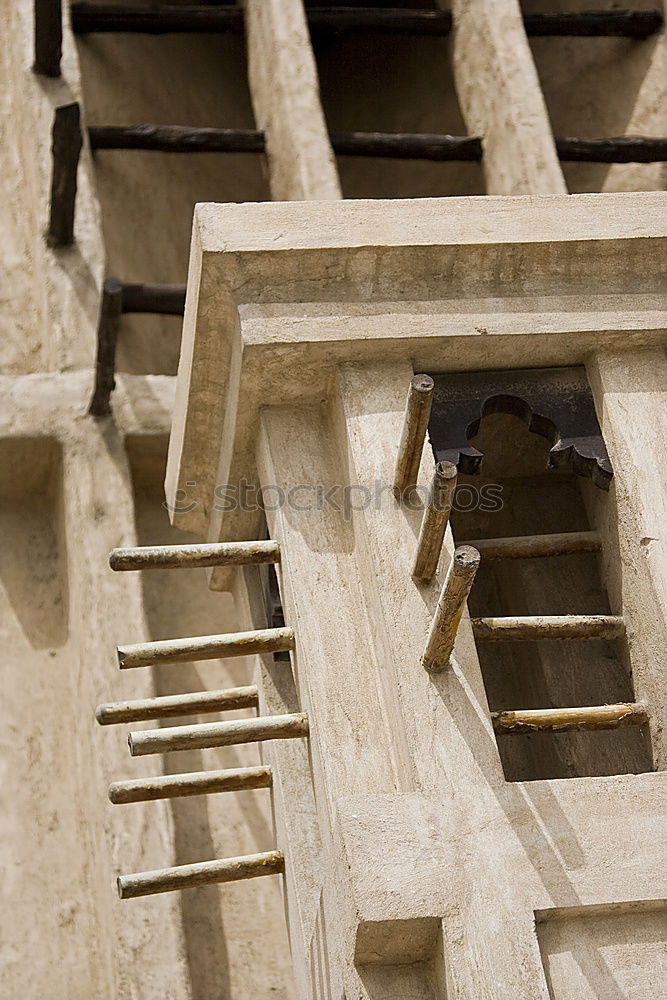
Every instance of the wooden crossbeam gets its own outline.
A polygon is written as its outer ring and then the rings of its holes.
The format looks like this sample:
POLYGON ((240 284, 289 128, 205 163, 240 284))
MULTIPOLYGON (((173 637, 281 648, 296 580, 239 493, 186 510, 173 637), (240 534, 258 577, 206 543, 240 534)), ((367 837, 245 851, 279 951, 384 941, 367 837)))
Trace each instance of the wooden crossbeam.
POLYGON ((122 310, 123 314, 140 313, 175 315, 183 315, 185 307, 186 284, 169 284, 121 283, 122 295, 122 310))
POLYGON ((642 703, 621 703, 589 707, 493 712, 491 716, 494 729, 498 734, 511 734, 544 731, 561 732, 575 730, 607 730, 642 725, 649 721, 646 706, 642 703))
POLYGON ((540 558, 601 551, 601 541, 598 531, 582 531, 576 532, 494 538, 467 540, 460 543, 473 546, 478 550, 483 560, 519 559, 526 558, 540 558))
MULTIPOLYGON (((73 31, 77 34, 108 32, 124 32, 158 34, 174 32, 187 33, 199 32, 241 34, 244 29, 243 11, 240 6, 214 7, 156 4, 121 5, 74 2, 71 9, 73 31)), ((356 32, 397 35, 446 36, 451 32, 452 21, 450 12, 399 8, 349 7, 334 6, 308 9, 307 17, 309 28, 315 36, 356 32)), ((643 40, 661 29, 663 18, 659 10, 631 10, 525 14, 523 20, 528 36, 623 37, 643 40)))
POLYGON ((80 109, 77 102, 55 108, 52 130, 52 173, 49 222, 46 238, 49 246, 59 248, 70 246, 74 241, 75 204, 76 200, 78 163, 82 146, 82 135, 80 121, 80 109))
POLYGON ((95 713, 99 725, 108 725, 152 720, 180 716, 219 712, 258 707, 258 690, 255 684, 243 687, 183 694, 104 704, 98 706, 95 713))
POLYGON ((50 77, 60 77, 60 65, 62 53, 62 15, 61 0, 34 0, 33 8, 34 26, 34 55, 33 72, 50 77))
POLYGON ((256 854, 185 865, 117 877, 118 893, 121 899, 133 898, 165 892, 214 884, 238 881, 269 875, 284 873, 284 857, 281 852, 273 851, 256 854))
POLYGON ((129 733, 128 740, 131 755, 136 756, 186 750, 204 749, 280 739, 304 738, 309 735, 308 716, 302 713, 288 714, 166 728, 129 733))
MULTIPOLYGON (((265 152, 265 142, 263 132, 255 130, 203 128, 184 126, 141 124, 129 126, 91 126, 88 131, 92 150, 136 150, 183 153, 265 152)), ((426 134, 333 131, 328 134, 333 148, 338 155, 410 160, 445 161, 480 161, 482 157, 482 143, 478 137, 426 134)), ((556 146, 561 160, 572 162, 620 163, 629 162, 659 162, 667 159, 667 138, 639 136, 622 136, 593 139, 565 138, 556 139, 556 146)))
POLYGON ((113 549, 109 557, 109 565, 113 571, 128 571, 173 568, 205 568, 219 566, 237 566, 267 564, 274 564, 280 561, 280 544, 269 539, 243 542, 201 543, 161 546, 148 546, 113 549))
POLYGON ((148 642, 122 646, 117 649, 119 666, 124 669, 160 664, 258 654, 274 653, 294 649, 295 640, 293 628, 285 627, 206 636, 148 642))
POLYGON ((270 767, 251 767, 164 775, 148 778, 114 782, 109 786, 108 793, 109 800, 114 804, 124 804, 197 795, 268 788, 272 786, 272 772, 270 767))
POLYGON ((488 642, 511 641, 564 640, 569 639, 585 640, 622 638, 626 631, 623 618, 619 616, 605 615, 565 615, 563 616, 538 616, 488 617, 471 619, 475 640, 488 642))

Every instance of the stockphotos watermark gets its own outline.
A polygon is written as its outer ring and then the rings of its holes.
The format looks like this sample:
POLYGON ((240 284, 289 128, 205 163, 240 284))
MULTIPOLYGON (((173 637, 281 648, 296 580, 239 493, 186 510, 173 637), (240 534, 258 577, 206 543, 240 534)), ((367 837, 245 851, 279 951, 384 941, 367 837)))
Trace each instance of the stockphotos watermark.
MULTIPOLYGON (((238 484, 220 484, 214 488, 214 510, 219 513, 289 510, 306 513, 330 511, 349 519, 354 512, 371 510, 380 513, 391 508, 396 502, 393 485, 377 478, 371 485, 357 483, 343 484, 300 483, 286 488, 276 484, 268 484, 261 487, 242 478, 238 484)), ((496 483, 485 483, 478 486, 465 483, 457 485, 450 510, 461 513, 471 512, 496 513, 503 509, 503 486, 496 483)), ((172 513, 188 513, 198 508, 198 503, 188 492, 188 488, 194 489, 198 485, 194 481, 185 483, 187 488, 178 490, 173 505, 165 501, 164 506, 172 513)), ((405 491, 401 499, 402 506, 411 510, 422 510, 430 498, 430 487, 418 486, 405 491)))

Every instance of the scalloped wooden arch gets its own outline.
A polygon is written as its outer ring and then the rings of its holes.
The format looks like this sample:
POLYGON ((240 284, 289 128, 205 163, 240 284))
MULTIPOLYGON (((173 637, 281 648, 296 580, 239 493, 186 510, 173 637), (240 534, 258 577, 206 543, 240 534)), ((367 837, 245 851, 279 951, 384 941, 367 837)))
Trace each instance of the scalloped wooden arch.
POLYGON ((434 396, 429 428, 429 434, 436 461, 451 461, 465 474, 478 474, 481 470, 484 454, 469 444, 484 416, 496 412, 512 414, 522 420, 531 432, 546 438, 551 445, 548 469, 570 467, 575 474, 590 478, 597 487, 608 491, 613 472, 596 414, 592 394, 583 367, 435 374, 434 396))

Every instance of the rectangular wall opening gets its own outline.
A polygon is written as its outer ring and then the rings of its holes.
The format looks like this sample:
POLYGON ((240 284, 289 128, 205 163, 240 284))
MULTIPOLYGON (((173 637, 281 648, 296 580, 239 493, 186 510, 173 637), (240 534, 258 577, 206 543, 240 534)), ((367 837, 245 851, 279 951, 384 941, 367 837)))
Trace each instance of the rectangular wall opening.
MULTIPOLYGON (((550 444, 514 415, 495 412, 483 418, 471 444, 484 454, 482 475, 461 476, 451 522, 456 545, 468 540, 591 530, 581 489, 585 481, 567 469, 546 471, 550 444)), ((477 648, 490 711, 582 707, 635 701, 627 642, 616 640, 585 640, 477 642, 477 648)), ((468 603, 472 617, 530 615, 614 614, 602 581, 596 552, 554 557, 482 561, 468 603)), ((653 769, 648 727, 631 727, 609 731, 541 732, 499 735, 498 748, 507 780, 514 781, 645 772, 653 769)))

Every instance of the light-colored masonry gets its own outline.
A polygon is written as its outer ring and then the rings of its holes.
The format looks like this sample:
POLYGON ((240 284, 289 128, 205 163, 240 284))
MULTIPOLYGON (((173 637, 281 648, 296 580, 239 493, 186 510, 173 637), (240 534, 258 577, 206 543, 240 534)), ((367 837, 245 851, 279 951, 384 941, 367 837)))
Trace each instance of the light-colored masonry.
MULTIPOLYGON (((450 37, 345 33, 310 39, 302 0, 245 0, 245 32, 225 35, 73 34, 65 3, 61 76, 34 74, 31 0, 6 0, 0 12, 0 584, 3 687, 0 751, 0 994, 50 1000, 506 1000, 654 1000, 664 990, 667 575, 667 369, 663 274, 667 245, 663 164, 560 163, 554 137, 665 136, 665 37, 527 37, 517 0, 453 0, 450 37), (392 488, 413 375, 566 367, 583 368, 614 475, 607 491, 568 467, 546 472, 552 444, 501 407, 470 431, 483 468, 458 482, 502 503, 453 506, 434 577, 413 579, 424 504, 395 497, 392 488), (85 125, 156 123, 264 130, 267 154, 184 155, 82 150, 73 246, 47 247, 53 110, 78 100, 85 125), (111 417, 89 417, 102 281, 182 283, 188 276, 185 317, 123 316, 111 417), (327 130, 479 135, 483 162, 422 162, 334 156, 327 130), (264 540, 262 544, 196 552, 207 568, 176 565, 112 574, 107 559, 112 548, 264 540), (133 737, 130 757, 124 726, 97 726, 97 704, 169 698, 168 731, 133 737), (202 863, 184 890, 119 900, 114 878, 127 896, 157 883, 139 873, 202 863), (456 546, 479 540, 480 561, 468 600, 448 575, 456 546), (275 566, 285 624, 266 621, 267 566, 275 566), (230 504, 239 482, 288 502, 230 504), (149 777, 176 796, 136 802, 149 777), (239 777, 171 776, 243 768, 239 777), (188 781, 211 793, 182 796, 188 781), (198 644, 150 643, 209 636, 198 644), (342 487, 348 503, 325 502, 342 487)), ((445 523, 435 512, 420 543, 432 562, 445 523)), ((428 441, 418 471, 422 499, 434 474, 428 441)), ((522 13, 554 12, 547 0, 526 0, 522 13)), ((591 8, 590 0, 559 0, 564 13, 591 8)))

